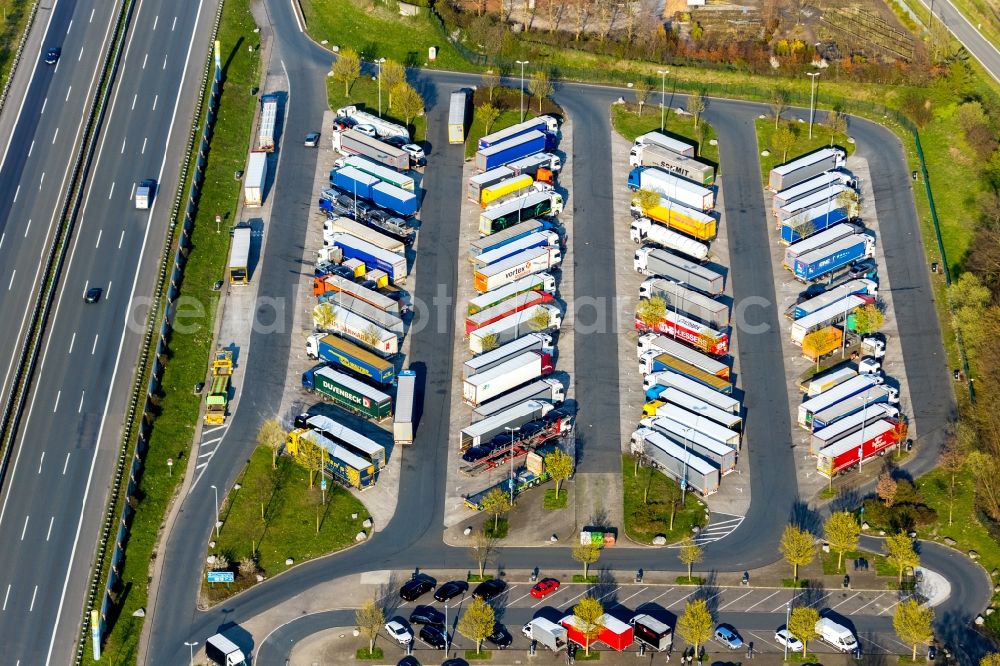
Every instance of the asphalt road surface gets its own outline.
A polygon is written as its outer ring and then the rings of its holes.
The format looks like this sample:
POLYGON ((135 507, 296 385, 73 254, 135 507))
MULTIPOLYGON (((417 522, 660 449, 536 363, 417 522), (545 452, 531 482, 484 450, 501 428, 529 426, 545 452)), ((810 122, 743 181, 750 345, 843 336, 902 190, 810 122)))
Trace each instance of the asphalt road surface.
POLYGON ((978 31, 977 27, 972 24, 950 0, 920 0, 934 14, 980 63, 994 79, 1000 82, 1000 51, 978 31))
MULTIPOLYGON (((243 397, 223 442, 227 455, 214 457, 197 487, 183 500, 180 521, 167 542, 160 592, 146 620, 151 626, 148 663, 174 663, 187 657, 183 641, 203 641, 226 623, 239 623, 323 581, 364 571, 421 566, 463 569, 471 565, 466 551, 443 546, 440 539, 445 457, 441 443, 447 440, 445 411, 450 401, 450 365, 461 176, 460 149, 446 145, 443 129, 449 91, 478 82, 478 77, 455 73, 420 71, 413 80, 427 100, 430 160, 417 256, 420 275, 416 296, 434 304, 426 315, 433 323, 413 332, 412 353, 423 383, 423 412, 414 447, 404 453, 399 505, 409 508, 363 547, 301 566, 210 611, 198 612, 195 607, 201 566, 212 525, 212 484, 229 489, 239 469, 219 462, 248 456, 259 422, 276 412, 280 396, 251 393, 243 397)), ((795 496, 790 452, 791 438, 773 284, 763 266, 770 262, 762 194, 753 135, 753 117, 767 111, 764 105, 711 99, 707 113, 718 134, 724 165, 725 207, 737 299, 748 299, 745 314, 748 323, 769 326, 772 333, 739 330, 740 380, 752 412, 763 416, 748 420, 754 500, 743 524, 731 535, 706 547, 705 570, 739 571, 775 561, 779 532, 790 518, 814 527, 823 518, 795 496)), ((294 140, 282 148, 274 208, 290 212, 275 221, 282 233, 269 233, 260 286, 262 297, 291 299, 303 271, 300 261, 314 163, 294 139, 317 128, 326 102, 323 84, 331 55, 303 36, 287 1, 266 0, 280 59, 287 65, 290 98, 284 132, 294 140)), ((575 173, 571 188, 576 224, 575 248, 610 244, 610 192, 620 184, 606 159, 609 132, 608 105, 624 92, 607 86, 559 85, 556 98, 573 116, 575 173)), ((872 154, 873 166, 894 174, 874 191, 898 310, 932 312, 929 278, 921 254, 911 244, 920 240, 911 191, 895 178, 909 173, 898 142, 888 130, 854 120, 850 129, 872 154)), ((618 368, 599 359, 616 357, 614 335, 597 335, 578 341, 576 377, 581 429, 599 431, 583 447, 597 469, 619 451, 618 412, 600 403, 615 400, 602 387, 617 384, 618 368)), ((939 631, 972 641, 964 631, 973 613, 984 607, 990 593, 980 568, 946 549, 927 543, 922 552, 924 566, 948 575, 953 593, 939 610, 939 631)), ((246 384, 281 385, 286 368, 292 312, 286 307, 283 335, 253 334, 245 364, 246 384)), ((931 400, 919 428, 928 434, 906 466, 916 473, 932 466, 949 409, 948 395, 931 396, 930 385, 912 387, 914 401, 931 400)), ((924 321, 921 335, 902 339, 908 374, 930 378, 942 375, 941 337, 924 321)), ((508 569, 566 565, 564 549, 511 549, 502 549, 499 565, 508 569)), ((647 549, 615 548, 604 553, 601 564, 620 571, 650 566, 647 549)), ((611 276, 612 252, 597 247, 578 255, 577 265, 597 276, 611 276)), ((611 297, 604 282, 576 273, 576 297, 611 297)), ((656 568, 680 570, 679 562, 661 561, 656 568)))
MULTIPOLYGON (((175 3, 168 0, 141 0, 135 9, 124 56, 84 193, 85 198, 65 267, 25 416, 22 420, 0 510, 1 570, 0 644, 7 664, 70 663, 79 629, 87 583, 120 441, 121 416, 125 411, 146 310, 135 299, 151 292, 177 179, 204 50, 194 44, 206 44, 210 1, 175 3), (161 182, 163 194, 149 212, 134 209, 133 194, 136 181, 152 177, 161 182), (86 305, 81 297, 88 286, 104 289, 99 303, 86 305), (181 106, 181 91, 189 95, 181 106)), ((33 189, 32 199, 54 205, 56 187, 69 159, 60 138, 69 143, 81 116, 85 86, 99 57, 85 64, 82 56, 97 50, 111 21, 111 3, 78 2, 59 24, 65 33, 59 70, 48 73, 48 105, 32 132, 16 134, 9 152, 25 150, 31 155, 17 179, 23 196, 33 189), (59 164, 42 182, 34 176, 48 158, 59 164)), ((8 238, 24 235, 21 217, 8 215, 5 228, 8 238)), ((39 260, 27 252, 4 267, 24 261, 34 266, 39 260)), ((30 290, 31 272, 24 270, 21 290, 26 297, 30 290)), ((38 219, 35 233, 41 238, 50 219, 38 219)))

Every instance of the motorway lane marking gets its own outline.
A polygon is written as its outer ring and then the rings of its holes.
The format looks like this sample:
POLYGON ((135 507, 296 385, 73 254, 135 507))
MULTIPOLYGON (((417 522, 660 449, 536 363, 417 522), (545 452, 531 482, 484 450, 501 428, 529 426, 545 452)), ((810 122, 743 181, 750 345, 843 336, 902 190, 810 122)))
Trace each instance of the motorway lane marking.
POLYGON ((45 454, 44 450, 41 454, 39 464, 38 470, 38 474, 41 474, 43 464, 45 455, 45 454))
POLYGON ((6 608, 8 600, 12 585, 8 584, 4 599, 2 610, 6 611, 6 608))
POLYGON ((68 25, 67 30, 67 35, 70 34, 73 23, 73 19, 71 19, 68 25))
POLYGON ((848 601, 849 601, 853 599, 861 594, 862 593, 858 592, 853 595, 842 601, 836 605, 831 608, 831 610, 834 610, 848 601))
POLYGON ((62 471, 62 475, 65 475, 67 470, 68 464, 70 457, 71 452, 67 452, 62 471))
POLYGON ((145 69, 146 64, 148 60, 148 53, 146 53, 143 60, 142 69, 145 69))
POLYGON ((13 200, 15 202, 16 202, 19 194, 20 188, 20 183, 17 187, 13 200))
POLYGON ((57 411, 59 400, 61 396, 61 390, 58 390, 53 409, 53 413, 57 411))
POLYGON ((126 138, 123 138, 123 141, 121 149, 120 154, 123 154, 125 149, 126 143, 126 138))
POLYGON ((16 275, 16 268, 12 273, 8 287, 8 290, 11 290, 15 275, 16 275))
POLYGON ((76 332, 74 332, 71 337, 71 344, 70 342, 68 353, 72 353, 73 347, 75 342, 76 332))
POLYGON ((860 613, 860 611, 866 608, 874 603, 880 598, 885 595, 882 593, 877 596, 869 602, 863 606, 854 610, 852 614, 856 615, 860 613))
POLYGON ((43 101, 43 105, 41 109, 40 114, 44 114, 47 103, 47 97, 45 97, 43 101))
POLYGON ((59 62, 57 61, 56 65, 53 71, 55 74, 58 70, 59 66, 59 62))
POLYGON ((133 100, 132 102, 131 109, 134 110, 137 99, 137 94, 134 94, 133 100))
POLYGON ((54 145, 57 139, 59 131, 59 128, 57 127, 54 133, 53 138, 51 143, 54 145))
POLYGON ((123 229, 121 232, 120 239, 118 245, 118 249, 121 249, 123 242, 125 230, 123 229))
POLYGON ((113 181, 111 186, 108 198, 109 200, 112 198, 114 190, 115 185, 115 181, 113 181))
POLYGON ((38 589, 38 585, 35 585, 29 609, 29 612, 32 612, 35 602, 38 589))
POLYGON ((83 401, 84 402, 85 391, 82 391, 80 400, 78 408, 78 413, 82 412, 83 401))
POLYGON ((100 229, 99 232, 95 245, 95 249, 98 248, 102 237, 103 229, 100 229))
POLYGON ((167 62, 167 56, 165 55, 163 63, 162 69, 165 70, 167 62))
POLYGON ((155 31, 158 23, 158 14, 154 19, 153 31, 155 31))
POLYGON ((50 518, 50 525, 49 523, 46 539, 46 541, 49 541, 54 521, 54 516, 53 516, 51 517, 50 518))
POLYGON ((39 191, 41 191, 43 187, 45 172, 42 172, 40 179, 39 191))
POLYGON ((33 220, 29 219, 26 225, 24 236, 26 238, 30 229, 31 223, 32 221, 33 220))
POLYGON ((33 149, 35 142, 33 139, 32 142, 29 148, 28 155, 28 157, 30 157, 32 152, 33 152, 33 149))
POLYGON ((200 470, 208 465, 208 461, 196 465, 196 470, 200 470))
POLYGON ((157 93, 154 97, 154 101, 152 106, 152 110, 156 110, 157 103, 158 99, 158 95, 157 93))
POLYGON ((295 0, 291 0, 292 8, 292 12, 298 26, 300 33, 304 33, 304 27, 300 19, 297 11, 296 4, 295 0))
POLYGON ((147 137, 144 137, 142 148, 141 150, 141 154, 144 154, 147 143, 147 137))
POLYGON ((4 231, 1 235, 0 233, 0 248, 2 248, 3 243, 5 239, 5 233, 4 231))
POLYGON ((24 539, 30 516, 26 515, 20 539, 22 542, 24 539))
POLYGON ((133 200, 136 187, 136 183, 134 181, 133 183, 130 190, 129 201, 133 200))
POLYGON ((109 281, 108 286, 105 297, 105 300, 109 300, 113 281, 109 281))
POLYGON ((719 608, 719 611, 723 610, 733 604, 751 594, 753 593, 751 592, 746 592, 746 593, 723 606, 719 608))
POLYGON ((63 101, 68 101, 72 89, 72 85, 71 84, 68 88, 65 100, 63 101))
POLYGON ((82 60, 82 55, 84 51, 84 49, 82 46, 79 54, 78 57, 78 62, 82 60))
POLYGON ((92 22, 93 20, 96 9, 97 8, 92 8, 92 13, 91 11, 90 17, 88 22, 92 22))
POLYGON ((177 18, 176 15, 173 19, 172 28, 171 26, 171 31, 175 31, 174 30, 176 26, 177 18))

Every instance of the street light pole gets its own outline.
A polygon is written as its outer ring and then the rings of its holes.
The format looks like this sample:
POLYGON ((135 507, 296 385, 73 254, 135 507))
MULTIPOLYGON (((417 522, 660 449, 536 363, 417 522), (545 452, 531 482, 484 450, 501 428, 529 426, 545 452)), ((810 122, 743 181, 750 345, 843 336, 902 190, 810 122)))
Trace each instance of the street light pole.
POLYGON ((657 74, 661 76, 661 102, 660 106, 661 110, 661 133, 665 128, 665 77, 669 74, 669 70, 658 70, 657 74))
POLYGON ((219 537, 219 510, 218 489, 216 485, 209 486, 212 488, 215 494, 215 525, 216 539, 220 538, 219 537))
POLYGON ((520 427, 505 427, 505 430, 509 431, 511 436, 510 470, 509 475, 510 504, 513 505, 514 499, 514 433, 519 431, 520 427))
MULTIPOLYGON (((786 603, 786 623, 785 627, 786 631, 790 636, 790 631, 788 630, 788 626, 790 619, 790 601, 786 603)), ((788 643, 787 639, 784 643, 784 660, 787 661, 788 653, 788 643)))
POLYGON ((448 615, 449 605, 449 600, 445 600, 445 614, 446 618, 445 625, 445 632, 446 646, 445 650, 447 656, 449 649, 449 638, 450 640, 449 627, 448 615))
POLYGON ((386 59, 384 58, 380 58, 375 61, 377 68, 378 90, 378 114, 381 119, 381 66, 385 63, 386 59))
POLYGON ((812 131, 814 119, 814 108, 815 90, 817 79, 821 72, 808 72, 806 73, 811 79, 810 111, 808 137, 812 140, 812 131))
POLYGON ((189 647, 190 655, 190 659, 189 664, 193 665, 193 648, 198 645, 198 642, 189 642, 185 641, 185 645, 189 647))
POLYGON ((524 120, 524 106, 523 102, 524 92, 524 66, 530 63, 526 61, 516 60, 516 64, 520 65, 521 69, 521 78, 520 101, 520 121, 523 122, 524 120))
POLYGON ((683 473, 681 481, 682 501, 682 506, 683 508, 686 504, 687 473, 689 456, 688 451, 688 436, 692 429, 689 427, 684 429, 684 448, 685 456, 683 466, 683 473))

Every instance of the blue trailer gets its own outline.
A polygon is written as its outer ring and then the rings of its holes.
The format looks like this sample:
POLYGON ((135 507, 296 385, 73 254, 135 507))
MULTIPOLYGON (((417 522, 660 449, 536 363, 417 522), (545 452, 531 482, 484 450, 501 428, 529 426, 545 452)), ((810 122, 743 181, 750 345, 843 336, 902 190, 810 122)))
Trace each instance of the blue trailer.
POLYGON ((331 335, 317 334, 313 336, 315 357, 323 361, 337 365, 358 375, 372 380, 380 384, 393 384, 395 379, 395 368, 393 363, 359 347, 346 339, 331 335))
POLYGON ((516 240, 491 249, 476 256, 473 260, 473 265, 478 268, 500 262, 523 251, 539 247, 561 247, 559 235, 554 231, 539 231, 523 236, 516 240))
POLYGON ((372 189, 382 182, 377 177, 363 172, 351 166, 348 166, 343 168, 333 171, 331 175, 331 181, 334 186, 352 195, 369 200, 372 200, 372 189))
POLYGON ((469 260, 474 260, 480 255, 491 250, 501 247, 533 233, 550 230, 557 231, 556 225, 546 220, 527 220, 519 224, 507 228, 502 231, 481 238, 472 242, 469 252, 469 260))
POLYGON ((407 266, 405 257, 400 255, 380 248, 369 242, 344 233, 331 235, 330 240, 331 246, 339 248, 346 259, 357 259, 363 262, 368 270, 377 269, 384 271, 389 277, 390 281, 396 284, 403 282, 407 275, 407 266))
POLYGON ((865 234, 854 234, 795 258, 792 269, 796 279, 807 282, 817 280, 830 273, 836 271, 862 259, 872 256, 875 243, 873 238, 865 234))
POLYGON ((536 129, 521 135, 480 150, 476 154, 476 170, 482 172, 487 171, 547 149, 549 139, 547 134, 536 129))
POLYGON ((848 219, 848 210, 844 207, 839 207, 834 200, 815 207, 782 222, 781 233, 781 241, 787 244, 794 243, 848 219))
POLYGON ((418 206, 418 199, 415 193, 408 191, 385 182, 380 182, 371 188, 372 196, 371 200, 380 207, 386 209, 404 217, 410 217, 416 213, 418 206))
POLYGON ((538 116, 524 121, 515 125, 505 128, 484 136, 479 139, 477 148, 480 149, 488 148, 497 144, 527 133, 531 131, 539 131, 549 133, 554 133, 555 119, 549 116, 538 116))

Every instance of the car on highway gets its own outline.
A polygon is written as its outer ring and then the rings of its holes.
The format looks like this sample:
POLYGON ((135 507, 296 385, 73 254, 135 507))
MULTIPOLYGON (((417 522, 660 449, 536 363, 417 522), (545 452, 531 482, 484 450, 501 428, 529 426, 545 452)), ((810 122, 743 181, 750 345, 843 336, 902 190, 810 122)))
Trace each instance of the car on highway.
POLYGON ((87 289, 84 295, 84 299, 86 303, 96 303, 100 300, 102 293, 102 288, 98 287, 91 287, 87 289))
POLYGON ((402 586, 400 593, 401 598, 407 601, 413 601, 432 590, 436 587, 436 580, 425 574, 418 574, 402 586))
POLYGON ((414 608, 409 617, 409 621, 411 624, 444 626, 446 619, 444 613, 429 605, 419 605, 414 608))
POLYGON ((369 137, 374 138, 378 138, 376 129, 373 125, 367 124, 359 124, 354 127, 355 131, 359 132, 369 137))
POLYGON ((792 635, 788 629, 783 626, 776 631, 774 637, 776 642, 785 649, 786 646, 788 650, 794 652, 800 652, 803 647, 802 642, 793 635, 792 635))
POLYGON ((310 132, 305 136, 304 143, 304 147, 317 147, 319 142, 320 136, 320 132, 310 132))
POLYGON ((513 637, 504 625, 497 623, 494 627, 494 632, 485 638, 486 642, 490 643, 497 648, 502 650, 511 646, 513 641, 513 637))
POLYGON ((61 47, 50 47, 45 54, 44 60, 45 64, 49 65, 53 65, 57 63, 61 55, 61 47))
POLYGON ((541 599, 557 590, 560 586, 560 580, 548 577, 537 582, 530 590, 530 595, 535 598, 541 599))
POLYGON ((445 649, 449 641, 448 636, 444 629, 436 625, 424 625, 421 629, 418 635, 421 641, 434 648, 439 649, 445 649))
POLYGON ((473 592, 473 596, 479 597, 485 601, 490 601, 503 593, 507 586, 505 581, 497 579, 492 579, 483 582, 478 585, 473 592))
POLYGON ((413 635, 409 628, 404 625, 399 619, 393 619, 386 623, 384 628, 389 636, 395 640, 401 645, 406 645, 413 641, 413 635))
POLYGON ((435 600, 442 602, 452 599, 467 592, 469 588, 468 582, 456 580, 443 584, 435 591, 434 596, 435 600))
POLYGON ((714 634, 714 639, 730 649, 734 650, 739 649, 743 646, 743 642, 741 638, 730 625, 721 624, 716 627, 714 634))

